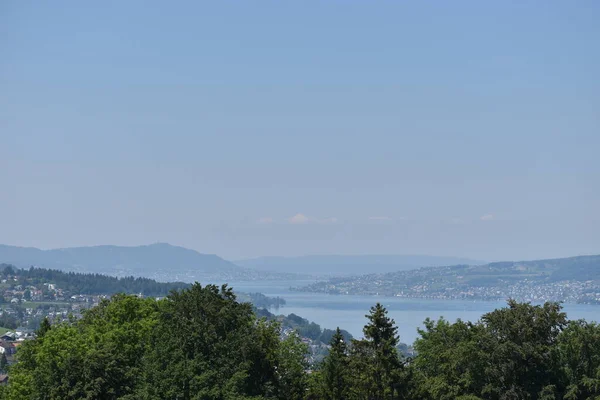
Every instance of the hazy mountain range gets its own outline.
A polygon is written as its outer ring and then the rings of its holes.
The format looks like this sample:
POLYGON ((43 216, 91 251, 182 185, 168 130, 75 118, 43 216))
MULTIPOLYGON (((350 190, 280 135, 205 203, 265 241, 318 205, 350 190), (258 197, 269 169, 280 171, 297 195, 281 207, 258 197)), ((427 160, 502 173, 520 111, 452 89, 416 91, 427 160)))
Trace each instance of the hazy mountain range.
POLYGON ((367 272, 381 273, 418 268, 418 267, 463 264, 475 265, 483 262, 462 258, 406 255, 371 255, 343 256, 335 255, 292 257, 265 257, 234 262, 228 261, 214 254, 203 254, 193 250, 164 243, 140 246, 116 246, 110 245, 44 250, 35 248, 0 245, 0 263, 7 263, 23 268, 34 266, 70 271, 100 273, 118 276, 144 276, 163 281, 208 281, 274 279, 302 279, 308 276, 347 275, 363 274, 367 272))
POLYGON ((295 257, 267 257, 231 262, 213 254, 203 254, 196 251, 164 243, 128 247, 110 245, 46 250, 0 245, 0 262, 23 268, 33 266, 78 272, 97 273, 116 276, 141 276, 163 281, 201 282, 205 283, 256 280, 301 280, 309 278, 324 280, 335 277, 332 281, 317 284, 309 290, 324 291, 323 283, 328 289, 333 284, 341 292, 379 293, 405 291, 413 286, 418 288, 429 287, 428 291, 444 290, 445 295, 455 290, 460 292, 466 288, 487 287, 496 291, 516 282, 526 281, 534 285, 547 284, 557 288, 552 282, 571 280, 584 281, 600 281, 600 256, 594 256, 547 260, 489 263, 464 258, 415 255, 322 255, 295 257))
POLYGON ((228 278, 241 276, 250 272, 213 254, 202 254, 196 251, 163 243, 131 247, 110 245, 44 250, 31 248, 0 245, 0 261, 20 267, 35 266, 70 271, 100 273, 118 276, 145 276, 161 280, 178 281, 189 281, 193 279, 214 278, 228 278))

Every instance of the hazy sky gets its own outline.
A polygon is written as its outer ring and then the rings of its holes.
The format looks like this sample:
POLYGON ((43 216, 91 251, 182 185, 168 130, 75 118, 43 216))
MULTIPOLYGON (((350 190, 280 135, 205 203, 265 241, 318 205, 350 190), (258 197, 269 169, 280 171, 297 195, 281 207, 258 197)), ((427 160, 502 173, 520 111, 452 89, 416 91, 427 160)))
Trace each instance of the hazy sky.
POLYGON ((600 252, 600 1, 399 2, 393 1, 94 1, 0 1, 0 243, 47 248, 101 244, 133 245, 164 241, 231 258, 271 255, 392 253, 466 256, 486 260, 539 258, 600 252))

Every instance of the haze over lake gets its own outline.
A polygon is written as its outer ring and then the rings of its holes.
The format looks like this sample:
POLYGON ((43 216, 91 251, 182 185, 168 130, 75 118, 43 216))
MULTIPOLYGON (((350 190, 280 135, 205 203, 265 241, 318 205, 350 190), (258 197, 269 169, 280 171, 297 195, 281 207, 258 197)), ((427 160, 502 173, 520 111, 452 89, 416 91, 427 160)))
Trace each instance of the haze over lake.
MULTIPOLYGON (((485 313, 506 305, 503 301, 477 301, 414 299, 374 296, 354 296, 307 293, 290 291, 290 287, 302 286, 314 281, 256 281, 254 282, 228 282, 234 289, 241 292, 260 292, 268 296, 280 296, 286 300, 286 306, 272 312, 286 315, 293 313, 319 324, 323 328, 333 329, 338 326, 348 331, 357 338, 362 336, 362 329, 366 321, 365 315, 376 302, 381 302, 388 310, 390 315, 396 322, 401 341, 410 344, 418 337, 417 328, 421 327, 425 318, 437 319, 441 316, 450 321, 460 318, 464 320, 475 321, 485 313)), ((600 321, 600 307, 592 305, 576 304, 565 304, 564 309, 569 319, 585 319, 589 321, 600 321)))

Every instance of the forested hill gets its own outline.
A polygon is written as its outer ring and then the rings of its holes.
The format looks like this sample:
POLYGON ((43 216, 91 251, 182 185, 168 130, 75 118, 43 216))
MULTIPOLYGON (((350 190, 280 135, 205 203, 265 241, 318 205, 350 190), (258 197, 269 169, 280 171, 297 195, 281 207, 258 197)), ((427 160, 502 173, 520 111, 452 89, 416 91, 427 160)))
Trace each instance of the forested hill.
POLYGON ((71 294, 93 295, 109 295, 117 293, 129 293, 136 294, 140 293, 146 296, 165 296, 172 290, 187 288, 189 284, 178 282, 162 283, 149 278, 115 277, 98 274, 91 274, 70 272, 41 268, 20 269, 7 264, 0 264, 0 276, 4 279, 18 279, 18 284, 24 286, 41 286, 45 283, 51 283, 71 294))

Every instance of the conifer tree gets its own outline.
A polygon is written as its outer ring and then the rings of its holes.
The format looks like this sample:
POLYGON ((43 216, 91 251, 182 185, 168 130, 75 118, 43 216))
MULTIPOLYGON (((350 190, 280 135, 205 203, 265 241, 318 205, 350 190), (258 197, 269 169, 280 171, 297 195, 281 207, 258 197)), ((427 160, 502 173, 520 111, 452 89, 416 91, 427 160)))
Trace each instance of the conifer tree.
POLYGON ((322 365, 323 389, 325 399, 330 400, 343 400, 347 398, 348 374, 348 360, 347 345, 339 327, 338 327, 331 339, 329 353, 325 358, 322 365))
POLYGON ((396 348, 399 342, 399 338, 394 320, 388 317, 386 309, 379 302, 375 306, 370 308, 370 314, 366 315, 369 321, 363 330, 364 335, 367 342, 372 351, 373 360, 371 377, 374 391, 375 398, 379 399, 394 398, 394 394, 399 383, 400 374, 402 365, 398 352, 396 348))
POLYGON ((41 321, 39 329, 36 332, 37 338, 41 338, 51 329, 51 325, 49 320, 47 316, 41 321))

